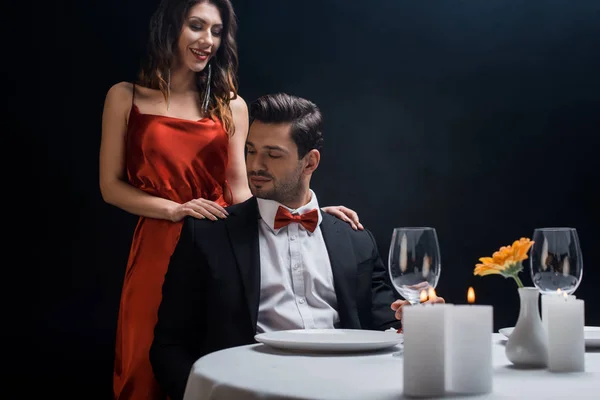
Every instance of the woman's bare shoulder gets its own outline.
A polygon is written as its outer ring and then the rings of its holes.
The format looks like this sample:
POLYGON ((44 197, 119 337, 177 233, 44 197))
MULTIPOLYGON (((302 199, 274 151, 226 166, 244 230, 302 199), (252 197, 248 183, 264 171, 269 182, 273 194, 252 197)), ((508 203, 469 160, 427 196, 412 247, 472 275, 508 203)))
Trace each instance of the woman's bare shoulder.
POLYGON ((131 97, 133 93, 133 84, 130 82, 123 81, 115 84, 111 86, 109 90, 107 95, 111 95, 121 97, 127 96, 131 97))
POLYGON ((110 87, 107 93, 106 98, 106 103, 108 104, 121 105, 130 104, 132 100, 133 92, 133 83, 123 81, 115 84, 110 87))
POLYGON ((231 96, 230 107, 233 114, 243 113, 247 113, 248 109, 247 105, 245 101, 239 94, 234 94, 232 91, 231 96))

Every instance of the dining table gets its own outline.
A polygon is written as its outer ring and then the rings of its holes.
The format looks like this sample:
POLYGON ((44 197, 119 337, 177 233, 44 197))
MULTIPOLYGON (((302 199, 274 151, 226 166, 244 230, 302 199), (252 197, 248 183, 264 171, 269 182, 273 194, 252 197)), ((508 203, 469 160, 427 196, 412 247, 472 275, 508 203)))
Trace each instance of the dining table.
MULTIPOLYGON (((364 400, 394 400, 406 398, 403 392, 403 370, 402 343, 384 349, 360 352, 312 352, 282 349, 260 343, 220 350, 206 355, 196 361, 191 370, 183 400, 255 400, 259 399, 364 400)), ((491 392, 478 395, 462 395, 458 393, 446 393, 445 397, 455 399, 548 399, 569 398, 600 399, 600 348, 586 348, 585 359, 585 371, 576 373, 554 373, 545 368, 516 368, 505 356, 506 337, 499 333, 493 333, 490 339, 492 343, 493 381, 491 392)))

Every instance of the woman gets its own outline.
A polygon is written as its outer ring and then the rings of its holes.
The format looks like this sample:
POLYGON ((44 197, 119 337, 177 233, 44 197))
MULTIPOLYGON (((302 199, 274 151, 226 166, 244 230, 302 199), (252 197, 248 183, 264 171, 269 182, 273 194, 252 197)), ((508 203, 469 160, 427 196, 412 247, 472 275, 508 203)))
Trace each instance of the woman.
MULTIPOLYGON (((140 217, 135 230, 122 291, 116 342, 113 390, 117 399, 160 399, 164 397, 153 376, 148 355, 161 296, 161 286, 185 216, 215 220, 227 217, 226 206, 246 200, 251 196, 246 175, 244 152, 248 123, 247 105, 237 92, 237 73, 236 20, 230 0, 163 0, 151 20, 149 44, 149 63, 142 69, 138 85, 122 82, 111 87, 106 96, 103 115, 100 157, 100 189, 105 201, 140 217)), ((355 212, 342 206, 324 208, 325 211, 351 223, 355 228, 362 229, 355 212)))

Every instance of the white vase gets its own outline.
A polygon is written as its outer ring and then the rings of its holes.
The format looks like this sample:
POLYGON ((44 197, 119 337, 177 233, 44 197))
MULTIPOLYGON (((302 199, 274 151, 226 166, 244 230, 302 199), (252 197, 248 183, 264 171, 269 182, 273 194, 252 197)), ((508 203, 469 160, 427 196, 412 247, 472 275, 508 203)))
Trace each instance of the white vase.
POLYGON ((547 337, 540 317, 539 308, 539 289, 532 287, 518 288, 520 300, 520 310, 518 319, 514 329, 510 335, 506 344, 505 353, 507 357, 515 366, 527 368, 543 368, 547 366, 548 358, 548 350, 547 337))

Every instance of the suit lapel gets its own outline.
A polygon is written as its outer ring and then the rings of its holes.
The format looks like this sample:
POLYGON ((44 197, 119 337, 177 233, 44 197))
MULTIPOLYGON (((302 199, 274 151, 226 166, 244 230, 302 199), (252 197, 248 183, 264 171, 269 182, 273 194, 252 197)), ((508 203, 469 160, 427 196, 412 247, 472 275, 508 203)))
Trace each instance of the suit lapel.
POLYGON ((335 217, 322 213, 323 219, 320 226, 328 252, 333 275, 340 319, 341 328, 356 329, 360 328, 360 324, 356 310, 356 298, 355 300, 357 269, 356 260, 350 239, 345 231, 341 229, 341 222, 335 217))
POLYGON ((259 245, 258 222, 258 212, 256 199, 253 197, 244 203, 234 212, 230 214, 226 220, 226 224, 232 249, 235 257, 242 281, 251 319, 252 329, 256 331, 257 318, 260 298, 260 264, 259 245))

